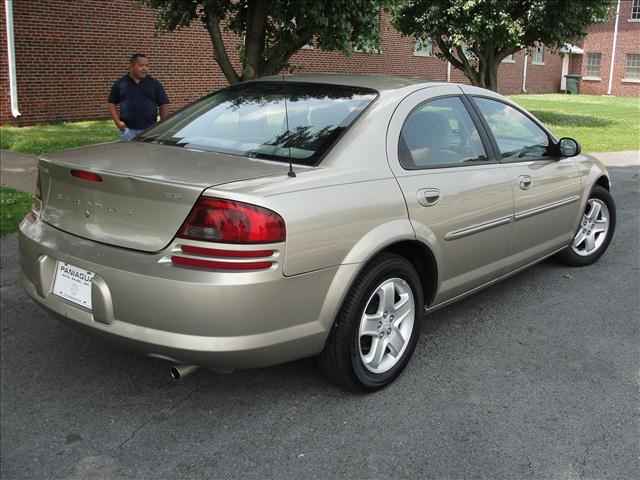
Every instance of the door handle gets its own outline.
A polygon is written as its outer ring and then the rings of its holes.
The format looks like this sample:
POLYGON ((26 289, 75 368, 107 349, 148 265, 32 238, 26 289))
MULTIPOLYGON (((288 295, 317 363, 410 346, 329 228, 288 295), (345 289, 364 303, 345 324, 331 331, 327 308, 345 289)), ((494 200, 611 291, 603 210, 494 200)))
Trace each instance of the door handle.
POLYGON ((529 189, 531 187, 532 183, 532 178, 527 175, 523 175, 518 178, 518 180, 520 189, 525 190, 529 189))
POLYGON ((429 207, 437 204, 441 200, 442 196, 440 190, 436 189, 422 189, 417 192, 417 200, 419 204, 425 207, 429 207))

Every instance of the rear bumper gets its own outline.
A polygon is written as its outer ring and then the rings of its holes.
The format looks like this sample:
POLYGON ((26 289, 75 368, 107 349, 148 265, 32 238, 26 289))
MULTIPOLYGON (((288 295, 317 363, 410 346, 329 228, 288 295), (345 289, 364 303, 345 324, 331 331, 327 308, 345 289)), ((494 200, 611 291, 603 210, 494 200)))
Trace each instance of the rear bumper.
POLYGON ((358 265, 346 265, 290 277, 282 276, 281 265, 267 271, 224 273, 177 267, 161 260, 171 250, 149 254, 101 244, 62 232, 39 220, 32 222, 25 218, 20 229, 19 238, 22 286, 31 298, 41 307, 64 323, 128 349, 178 362, 221 368, 244 368, 263 367, 318 354, 322 350, 343 295, 357 269, 358 265), (58 260, 95 272, 92 293, 93 310, 89 310, 52 293, 56 264, 58 260))

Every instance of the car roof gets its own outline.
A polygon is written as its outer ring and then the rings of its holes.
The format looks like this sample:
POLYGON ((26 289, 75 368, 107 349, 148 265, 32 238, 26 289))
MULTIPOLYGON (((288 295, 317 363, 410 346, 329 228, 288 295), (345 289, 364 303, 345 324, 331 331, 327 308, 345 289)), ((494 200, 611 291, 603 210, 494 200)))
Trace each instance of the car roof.
POLYGON ((420 78, 403 76, 385 75, 376 75, 372 74, 364 75, 351 75, 341 74, 324 73, 320 74, 302 74, 264 77, 253 81, 278 81, 293 82, 298 82, 319 83, 360 87, 372 89, 381 92, 401 89, 407 87, 427 84, 428 86, 447 85, 451 85, 450 83, 442 82, 436 82, 420 78))

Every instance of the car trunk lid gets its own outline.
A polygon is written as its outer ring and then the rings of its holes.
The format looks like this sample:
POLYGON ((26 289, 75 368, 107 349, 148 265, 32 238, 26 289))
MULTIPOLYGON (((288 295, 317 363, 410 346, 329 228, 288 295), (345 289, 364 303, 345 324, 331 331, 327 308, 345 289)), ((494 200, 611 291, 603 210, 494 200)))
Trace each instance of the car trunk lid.
POLYGON ((106 144, 60 152, 41 158, 39 165, 43 203, 41 216, 44 221, 66 232, 108 244, 150 252, 158 251, 169 244, 201 194, 206 188, 231 182, 287 173, 287 165, 235 156, 137 142, 106 144), (77 171, 97 174, 100 180, 92 175, 78 175, 77 171))

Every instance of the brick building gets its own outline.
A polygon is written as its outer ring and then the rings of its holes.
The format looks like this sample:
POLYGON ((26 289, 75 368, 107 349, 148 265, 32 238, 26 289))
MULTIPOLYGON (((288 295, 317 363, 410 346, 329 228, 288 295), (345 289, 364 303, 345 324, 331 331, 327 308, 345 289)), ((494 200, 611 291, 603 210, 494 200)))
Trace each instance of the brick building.
MULTIPOLYGON (((154 35, 153 16, 147 9, 134 9, 135 0, 72 0, 14 0, 12 5, 19 118, 15 119, 11 111, 5 3, 0 2, 0 122, 21 125, 69 120, 108 118, 105 102, 110 86, 116 78, 126 72, 128 57, 135 50, 150 55, 152 75, 163 82, 172 101, 172 111, 228 83, 215 62, 208 33, 198 24, 166 35, 154 35)), ((430 44, 417 45, 412 38, 403 37, 389 25, 389 15, 381 12, 381 50, 374 53, 354 52, 347 56, 337 52, 325 52, 312 48, 304 48, 291 59, 299 72, 373 73, 415 76, 433 80, 468 83, 462 72, 449 67, 447 62, 434 57, 430 44)), ((500 64, 497 89, 503 94, 560 92, 564 58, 539 45, 530 52, 519 52, 500 64)), ((619 51, 616 55, 616 71, 622 76, 625 68, 619 65, 619 56, 640 53, 639 23, 627 22, 618 35, 619 51)), ((618 95, 640 95, 640 84, 626 78, 612 93, 618 95)), ((571 55, 563 70, 578 74, 588 67, 581 55, 571 55)), ((225 42, 235 67, 239 67, 238 38, 225 32, 225 42)), ((609 23, 592 28, 597 42, 607 45, 606 35, 612 28, 609 23)), ((592 53, 600 43, 592 45, 591 34, 584 42, 584 52, 592 53)), ((601 52, 601 72, 607 71, 608 54, 603 48, 601 52)), ((596 88, 599 84, 591 80, 584 90, 594 93, 607 93, 596 88)), ((632 10, 631 0, 622 0, 621 17, 632 10)), ((606 83, 604 75, 599 83, 606 83)))
POLYGON ((619 0, 619 15, 604 23, 592 26, 589 30, 589 34, 580 45, 584 51, 583 56, 572 57, 571 71, 582 75, 581 92, 589 94, 624 96, 640 96, 640 0, 619 0), (612 64, 612 56, 615 47, 615 56, 612 64))

